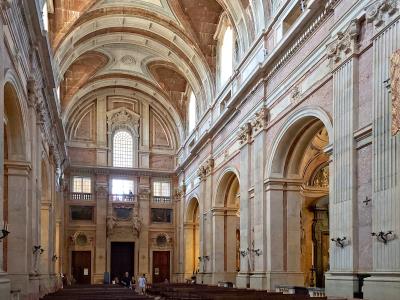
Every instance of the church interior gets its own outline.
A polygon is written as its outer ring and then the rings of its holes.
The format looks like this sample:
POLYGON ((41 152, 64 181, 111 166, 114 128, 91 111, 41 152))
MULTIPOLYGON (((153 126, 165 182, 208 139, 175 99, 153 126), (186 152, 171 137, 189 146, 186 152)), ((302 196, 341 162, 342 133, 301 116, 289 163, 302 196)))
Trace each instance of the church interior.
POLYGON ((157 299, 341 299, 400 300, 400 0, 0 0, 0 114, 4 115, 0 127, 0 300, 70 299, 157 299), (117 285, 126 272, 136 281, 145 274, 148 294, 140 296, 117 285))

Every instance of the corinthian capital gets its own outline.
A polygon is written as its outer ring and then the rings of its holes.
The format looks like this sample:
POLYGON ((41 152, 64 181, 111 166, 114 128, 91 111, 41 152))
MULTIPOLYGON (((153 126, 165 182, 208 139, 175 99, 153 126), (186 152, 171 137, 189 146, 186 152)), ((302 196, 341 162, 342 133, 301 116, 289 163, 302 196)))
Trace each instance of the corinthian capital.
POLYGON ((251 124, 253 128, 254 134, 255 135, 256 134, 267 127, 269 119, 269 112, 268 108, 264 107, 260 108, 255 114, 255 118, 251 124))
POLYGON ((242 126, 240 127, 238 135, 238 139, 241 145, 245 144, 245 143, 249 142, 249 141, 251 137, 252 128, 250 122, 246 123, 242 126))
POLYGON ((360 31, 360 26, 358 20, 352 20, 347 28, 344 32, 338 32, 335 38, 332 42, 327 45, 327 55, 330 62, 330 67, 335 68, 343 63, 347 58, 351 56, 357 52, 359 47, 358 43, 358 39, 360 31))
POLYGON ((399 0, 376 0, 365 8, 367 21, 373 23, 376 29, 381 27, 391 21, 395 16, 399 14, 399 0))

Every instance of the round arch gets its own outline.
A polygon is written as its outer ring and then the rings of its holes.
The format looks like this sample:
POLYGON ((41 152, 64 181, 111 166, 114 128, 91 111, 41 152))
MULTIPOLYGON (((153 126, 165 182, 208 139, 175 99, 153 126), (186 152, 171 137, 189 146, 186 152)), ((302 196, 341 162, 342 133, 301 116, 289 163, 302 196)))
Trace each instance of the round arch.
POLYGON ((216 207, 224 207, 225 205, 224 201, 220 201, 225 199, 225 195, 227 191, 227 190, 234 180, 237 179, 237 183, 239 187, 240 185, 240 180, 239 171, 234 167, 230 166, 230 167, 225 168, 218 178, 216 186, 217 186, 217 190, 214 197, 213 202, 213 206, 216 207))
POLYGON ((329 116, 321 107, 315 106, 306 106, 294 112, 286 121, 279 130, 279 134, 276 136, 272 145, 265 171, 265 178, 282 178, 284 174, 285 165, 289 150, 287 144, 293 141, 293 136, 295 136, 299 129, 303 130, 314 121, 320 122, 326 129, 330 143, 333 136, 333 129, 331 120, 329 116))

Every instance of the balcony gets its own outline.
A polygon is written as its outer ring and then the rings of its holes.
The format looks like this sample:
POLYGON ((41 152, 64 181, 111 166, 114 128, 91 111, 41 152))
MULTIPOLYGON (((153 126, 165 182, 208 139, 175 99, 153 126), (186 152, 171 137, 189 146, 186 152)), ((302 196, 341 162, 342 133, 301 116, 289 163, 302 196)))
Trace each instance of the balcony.
POLYGON ((153 203, 160 204, 170 204, 171 202, 171 197, 157 196, 153 196, 153 203))
POLYGON ((111 194, 109 200, 112 202, 118 202, 131 203, 136 202, 136 195, 132 194, 111 194))
POLYGON ((70 199, 73 200, 92 200, 93 198, 91 193, 80 193, 72 192, 70 195, 70 199))

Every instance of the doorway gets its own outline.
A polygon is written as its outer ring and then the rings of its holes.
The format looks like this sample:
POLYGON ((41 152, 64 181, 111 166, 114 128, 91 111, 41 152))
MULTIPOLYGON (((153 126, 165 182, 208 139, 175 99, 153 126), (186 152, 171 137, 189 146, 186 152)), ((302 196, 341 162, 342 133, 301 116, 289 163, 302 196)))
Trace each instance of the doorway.
POLYGON ((76 284, 90 284, 91 282, 91 251, 72 251, 72 275, 76 282, 76 284))
POLYGON ((111 242, 111 279, 114 279, 115 277, 122 278, 125 272, 129 272, 130 276, 134 275, 134 246, 135 248, 134 242, 111 242))
POLYGON ((153 283, 157 283, 164 282, 167 278, 169 282, 170 280, 170 251, 154 251, 153 254, 153 269, 152 273, 153 283))

